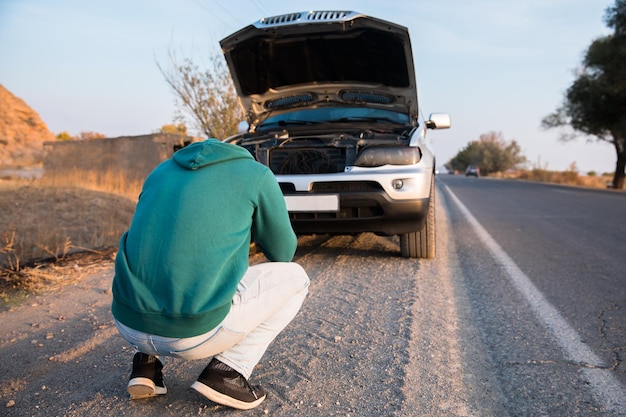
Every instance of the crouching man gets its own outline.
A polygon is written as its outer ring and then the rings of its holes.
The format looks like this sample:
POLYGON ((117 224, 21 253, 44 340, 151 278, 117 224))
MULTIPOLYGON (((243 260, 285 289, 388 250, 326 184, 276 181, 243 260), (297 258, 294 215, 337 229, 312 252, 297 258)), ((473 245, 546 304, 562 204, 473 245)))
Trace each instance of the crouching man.
POLYGON ((136 348, 128 388, 132 400, 167 394, 163 378, 163 358, 168 356, 185 360, 206 359, 209 363, 191 387, 213 402, 239 409, 250 409, 259 405, 267 396, 263 389, 248 382, 254 368, 270 344, 296 315, 308 293, 309 279, 305 271, 292 261, 297 245, 297 239, 291 227, 283 196, 272 172, 252 158, 247 150, 211 139, 181 149, 158 166, 146 179, 129 230, 123 234, 115 263, 112 311, 120 335, 136 348), (251 235, 270 262, 249 267, 248 260, 251 235))

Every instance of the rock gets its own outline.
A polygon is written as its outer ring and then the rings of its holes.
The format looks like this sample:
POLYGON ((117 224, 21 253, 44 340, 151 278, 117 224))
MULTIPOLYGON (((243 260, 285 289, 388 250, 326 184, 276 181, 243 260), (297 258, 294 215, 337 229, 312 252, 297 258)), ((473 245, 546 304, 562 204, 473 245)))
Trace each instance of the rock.
POLYGON ((21 99, 13 94, 0 83, 0 166, 30 166, 42 164, 44 152, 43 142, 56 140, 53 133, 49 131, 47 125, 43 122, 38 114, 21 99))

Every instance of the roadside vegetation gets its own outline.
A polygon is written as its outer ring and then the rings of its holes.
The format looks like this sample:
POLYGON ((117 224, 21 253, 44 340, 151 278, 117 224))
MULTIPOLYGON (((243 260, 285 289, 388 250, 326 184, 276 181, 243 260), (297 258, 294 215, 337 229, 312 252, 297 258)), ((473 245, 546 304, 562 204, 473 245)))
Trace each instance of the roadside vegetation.
POLYGON ((521 149, 515 140, 507 141, 500 132, 490 132, 480 135, 479 140, 470 142, 449 161, 444 165, 449 173, 463 174, 469 165, 480 167, 480 175, 498 178, 516 179, 595 188, 613 188, 613 173, 598 173, 593 171, 581 174, 574 161, 565 171, 552 171, 544 167, 536 167, 528 168, 529 164, 527 158, 521 154, 521 149))
POLYGON ((553 171, 539 168, 512 170, 508 172, 492 174, 492 176, 498 178, 507 178, 532 181, 583 187, 592 188, 612 188, 612 183, 613 173, 605 173, 599 174, 593 171, 585 174, 579 173, 573 163, 569 170, 563 171, 553 171))
POLYGON ((180 126, 188 125, 194 133, 207 137, 225 138, 237 133, 238 123, 244 119, 243 111, 239 105, 235 88, 223 57, 218 55, 212 57, 209 64, 201 66, 191 58, 179 58, 174 50, 170 49, 169 54, 169 62, 163 66, 159 63, 156 63, 165 80, 174 95, 177 109, 176 120, 180 126))
POLYGON ((44 180, 0 179, 0 308, 20 300, 24 295, 65 282, 69 282, 80 273, 105 259, 111 259, 117 248, 121 234, 127 229, 131 221, 141 184, 125 184, 123 179, 115 176, 92 178, 77 175, 70 178, 56 178, 53 182, 44 180), (64 268, 62 274, 57 273, 59 268, 64 268))
POLYGON ((562 105, 542 120, 542 127, 547 128, 561 128, 561 140, 570 141, 579 136, 583 136, 612 144, 616 152, 616 165, 612 182, 612 188, 623 189, 625 185, 626 171, 626 0, 616 0, 615 5, 607 8, 604 19, 607 26, 614 32, 593 41, 586 52, 581 67, 578 71, 577 77, 565 93, 562 105))
POLYGON ((510 141, 506 141, 501 132, 491 132, 480 135, 479 140, 469 142, 467 146, 457 153, 445 166, 449 171, 458 172, 464 172, 469 165, 479 166, 482 175, 486 175, 505 172, 520 166, 526 162, 526 158, 521 153, 521 149, 515 140, 510 141))

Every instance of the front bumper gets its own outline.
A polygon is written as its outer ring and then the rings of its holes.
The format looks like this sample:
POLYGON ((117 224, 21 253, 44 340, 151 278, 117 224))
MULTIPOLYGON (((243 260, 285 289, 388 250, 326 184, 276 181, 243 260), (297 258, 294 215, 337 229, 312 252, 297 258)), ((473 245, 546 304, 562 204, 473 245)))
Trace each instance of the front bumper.
MULTIPOLYGON (((372 191, 368 192, 355 192, 339 194, 339 212, 290 212, 290 218, 295 232, 299 234, 352 234, 364 232, 371 232, 381 235, 394 235, 417 231, 422 228, 428 207, 429 198, 402 200, 393 200, 383 191, 372 191)), ((285 195, 298 195, 298 193, 285 193, 285 195)))

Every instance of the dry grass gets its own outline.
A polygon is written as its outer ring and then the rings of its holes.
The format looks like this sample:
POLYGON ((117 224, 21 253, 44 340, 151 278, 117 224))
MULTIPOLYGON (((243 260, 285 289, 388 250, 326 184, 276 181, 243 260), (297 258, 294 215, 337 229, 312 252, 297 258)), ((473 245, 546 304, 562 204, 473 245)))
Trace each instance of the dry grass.
POLYGON ((44 177, 41 184, 46 187, 68 188, 69 187, 102 192, 126 198, 136 202, 142 187, 142 181, 135 181, 129 182, 125 174, 121 172, 114 172, 110 171, 105 173, 91 172, 86 172, 82 170, 76 170, 65 175, 56 175, 51 178, 44 177))
MULTIPOLYGON (((74 259, 74 265, 81 265, 77 257, 107 259, 111 257, 111 252, 116 251, 121 234, 129 227, 141 184, 125 184, 122 179, 114 175, 95 178, 84 175, 76 175, 71 178, 48 180, 0 180, 0 298, 6 301, 9 294, 21 291, 37 291, 44 285, 49 287, 59 273, 48 274, 47 269, 57 268, 69 259, 74 259)), ((73 266, 62 275, 69 281, 77 268, 73 266)))
POLYGON ((531 170, 521 170, 511 174, 507 177, 519 179, 542 182, 583 187, 592 188, 602 188, 606 189, 608 184, 612 182, 612 174, 594 175, 579 175, 575 170, 561 171, 551 171, 543 169, 533 169, 531 170))
POLYGON ((77 284, 88 274, 94 273, 112 267, 117 250, 116 246, 103 249, 71 253, 55 260, 51 259, 31 262, 19 270, 5 269, 0 272, 0 311, 11 307, 21 302, 31 294, 54 290, 69 284, 77 284))

